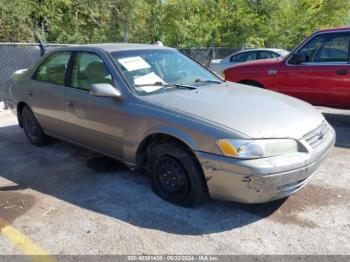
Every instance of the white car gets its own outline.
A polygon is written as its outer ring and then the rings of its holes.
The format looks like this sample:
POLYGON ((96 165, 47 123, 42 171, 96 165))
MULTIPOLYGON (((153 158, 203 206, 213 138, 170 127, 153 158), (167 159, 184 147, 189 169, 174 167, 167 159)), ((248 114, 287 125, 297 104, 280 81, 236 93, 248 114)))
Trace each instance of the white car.
POLYGON ((217 59, 211 60, 209 67, 212 70, 217 73, 221 75, 225 69, 226 69, 236 64, 254 60, 266 59, 270 59, 274 58, 283 57, 289 54, 289 51, 281 49, 260 48, 262 49, 255 49, 243 50, 230 55, 222 59, 217 59))

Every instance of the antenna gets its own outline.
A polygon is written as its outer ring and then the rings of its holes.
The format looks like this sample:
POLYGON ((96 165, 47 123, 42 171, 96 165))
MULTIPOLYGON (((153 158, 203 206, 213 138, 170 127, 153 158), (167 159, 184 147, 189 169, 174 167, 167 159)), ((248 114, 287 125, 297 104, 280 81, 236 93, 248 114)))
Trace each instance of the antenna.
POLYGON ((34 36, 37 42, 39 42, 39 45, 38 45, 40 49, 40 56, 43 56, 46 52, 46 44, 42 42, 42 41, 37 33, 35 31, 34 36))

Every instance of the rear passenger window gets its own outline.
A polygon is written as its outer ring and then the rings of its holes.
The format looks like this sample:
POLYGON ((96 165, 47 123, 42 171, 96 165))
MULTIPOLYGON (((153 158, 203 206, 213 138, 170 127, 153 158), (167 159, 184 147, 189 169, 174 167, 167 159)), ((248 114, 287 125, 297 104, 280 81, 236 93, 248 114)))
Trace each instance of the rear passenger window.
POLYGON ((113 83, 111 74, 107 67, 101 58, 96 54, 80 52, 76 55, 72 73, 72 78, 71 87, 89 91, 92 84, 107 83, 111 84, 113 83))
POLYGON ((246 52, 248 53, 244 53, 238 54, 235 56, 231 58, 231 62, 235 62, 239 63, 244 62, 255 60, 257 59, 257 53, 255 52, 246 52))
POLYGON ((280 56, 275 53, 267 51, 260 51, 259 55, 259 59, 270 59, 279 57, 280 56))
POLYGON ((37 80, 51 83, 60 85, 64 85, 65 80, 65 76, 67 68, 71 53, 69 52, 57 52, 52 54, 46 59, 42 63, 39 67, 36 73, 35 78, 37 80))

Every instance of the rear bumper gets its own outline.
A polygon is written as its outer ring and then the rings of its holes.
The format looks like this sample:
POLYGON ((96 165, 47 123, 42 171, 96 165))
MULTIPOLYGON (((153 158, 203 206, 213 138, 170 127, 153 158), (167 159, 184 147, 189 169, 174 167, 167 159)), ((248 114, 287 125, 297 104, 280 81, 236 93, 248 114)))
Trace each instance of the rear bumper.
POLYGON ((312 158, 309 153, 299 153, 287 156, 250 160, 241 160, 210 154, 201 152, 197 152, 197 156, 202 166, 205 175, 210 196, 215 199, 227 200, 245 203, 261 203, 283 198, 290 195, 299 190, 309 182, 316 171, 326 157, 333 146, 335 141, 335 134, 332 130, 332 134, 325 143, 321 151, 317 152, 313 152, 312 158))

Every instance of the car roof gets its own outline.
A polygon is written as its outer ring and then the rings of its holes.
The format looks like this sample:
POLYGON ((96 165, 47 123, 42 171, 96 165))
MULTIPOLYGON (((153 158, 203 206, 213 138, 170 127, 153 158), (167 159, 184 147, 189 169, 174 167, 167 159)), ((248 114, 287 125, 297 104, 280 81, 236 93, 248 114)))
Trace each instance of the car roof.
POLYGON ((254 49, 249 49, 241 50, 235 53, 236 54, 247 52, 256 51, 264 51, 279 52, 277 53, 284 52, 288 52, 287 50, 274 48, 252 48, 254 49))
POLYGON ((315 32, 313 33, 315 34, 325 32, 330 32, 345 31, 350 31, 350 27, 335 27, 337 28, 322 29, 315 32))
POLYGON ((285 53, 288 52, 289 54, 289 51, 283 49, 271 48, 254 48, 250 49, 247 49, 241 50, 231 54, 224 58, 224 59, 228 59, 234 55, 236 55, 247 52, 262 51, 267 51, 277 53, 281 55, 283 54, 281 53, 285 53))
POLYGON ((92 50, 101 49, 108 52, 125 51, 140 50, 155 49, 159 49, 169 50, 173 49, 168 47, 157 45, 144 44, 128 43, 100 43, 96 44, 76 45, 72 45, 60 48, 62 51, 62 49, 67 50, 92 50))

